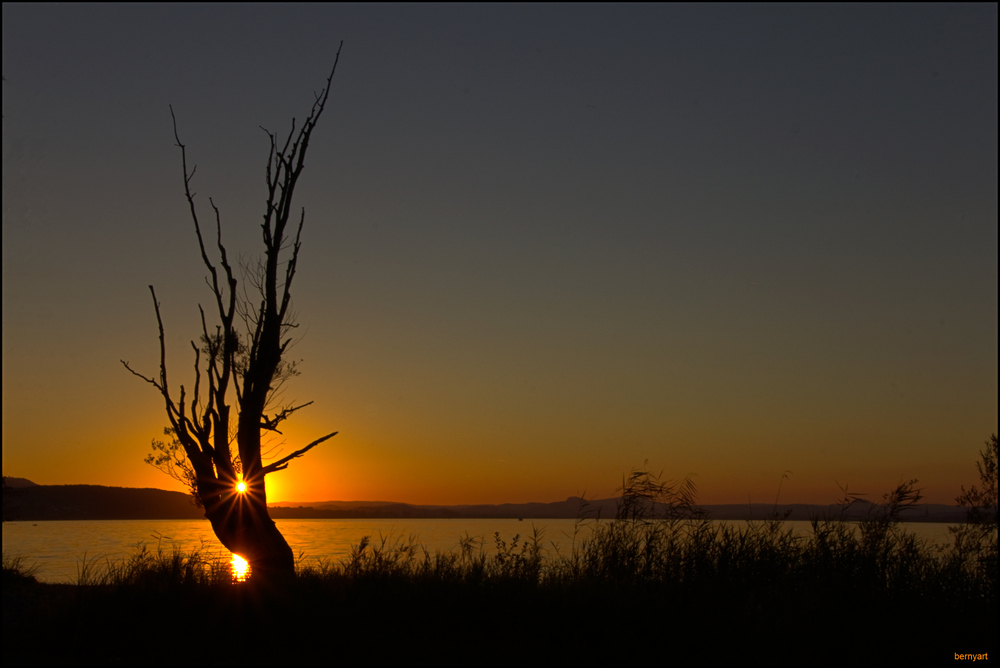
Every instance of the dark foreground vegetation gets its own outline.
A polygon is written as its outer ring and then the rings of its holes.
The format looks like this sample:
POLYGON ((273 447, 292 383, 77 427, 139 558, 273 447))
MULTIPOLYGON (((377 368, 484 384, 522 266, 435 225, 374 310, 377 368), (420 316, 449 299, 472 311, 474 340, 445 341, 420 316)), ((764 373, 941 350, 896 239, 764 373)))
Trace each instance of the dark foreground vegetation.
POLYGON ((900 485, 858 523, 816 518, 810 536, 796 536, 775 516, 742 530, 699 518, 688 487, 665 484, 643 471, 628 479, 616 521, 602 522, 568 554, 548 554, 543 535, 497 543, 489 553, 474 539, 463 540, 455 553, 428 555, 414 541, 363 541, 345 562, 301 564, 293 581, 233 583, 229 563, 200 556, 142 549, 123 562, 83 568, 77 585, 38 584, 20 560, 5 557, 3 571, 3 664, 128 664, 553 663, 557 664, 638 663, 836 664, 885 662, 899 664, 954 662, 954 654, 988 654, 995 650, 997 633, 997 537, 995 516, 956 527, 952 546, 937 549, 900 530, 900 513, 918 497, 911 483, 900 485))
POLYGON ((82 565, 77 585, 41 584, 21 559, 3 556, 3 664, 391 664, 689 664, 937 664, 969 658, 995 659, 998 622, 997 441, 993 435, 978 464, 981 485, 963 489, 957 501, 968 510, 968 522, 954 528, 951 546, 931 546, 901 528, 900 517, 921 498, 913 480, 902 484, 875 505, 845 494, 840 517, 814 518, 810 535, 795 535, 777 514, 741 529, 707 520, 694 503, 694 485, 665 483, 648 471, 635 471, 624 482, 615 520, 595 523, 568 554, 548 554, 541 534, 505 541, 497 534, 492 551, 468 536, 453 553, 430 555, 413 540, 363 540, 344 563, 300 563, 295 576, 234 582, 228 561, 141 548, 123 562, 82 565), (844 520, 859 507, 863 509, 861 520, 844 520))

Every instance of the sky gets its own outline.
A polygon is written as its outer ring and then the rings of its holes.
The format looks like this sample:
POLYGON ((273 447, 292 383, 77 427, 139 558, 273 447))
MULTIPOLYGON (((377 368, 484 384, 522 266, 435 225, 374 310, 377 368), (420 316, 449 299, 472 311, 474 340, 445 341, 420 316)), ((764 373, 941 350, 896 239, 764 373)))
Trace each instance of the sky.
POLYGON ((914 477, 929 502, 948 503, 977 478, 973 463, 998 422, 997 5, 543 5, 3 5, 3 10, 3 473, 43 483, 181 488, 142 460, 167 423, 160 394, 122 368, 121 359, 150 376, 158 370, 157 330, 148 285, 155 285, 166 328, 171 382, 193 383, 190 341, 200 330, 197 306, 212 304, 186 203, 168 104, 197 173, 192 186, 204 217, 211 196, 220 209, 228 252, 248 258, 259 254, 268 130, 286 134, 293 118, 304 119, 344 42, 328 105, 313 136, 294 204, 307 210, 294 294, 301 375, 287 383, 286 399, 315 402, 289 420, 273 451, 284 455, 335 429, 340 434, 268 478, 269 501, 380 500, 442 504, 544 501, 610 496, 629 470, 646 465, 671 480, 693 475, 702 503, 773 502, 817 503, 835 502, 846 489, 875 497, 914 477))

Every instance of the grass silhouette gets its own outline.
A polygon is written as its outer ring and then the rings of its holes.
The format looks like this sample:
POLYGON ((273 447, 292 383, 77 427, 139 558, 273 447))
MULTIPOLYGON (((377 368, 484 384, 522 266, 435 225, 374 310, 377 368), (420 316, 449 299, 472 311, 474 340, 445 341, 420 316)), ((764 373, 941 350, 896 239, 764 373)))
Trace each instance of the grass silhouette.
POLYGON ((915 664, 950 662, 954 653, 985 653, 994 648, 997 624, 997 537, 995 520, 958 527, 950 547, 934 546, 901 529, 902 513, 920 498, 915 481, 904 482, 875 504, 845 493, 840 517, 814 518, 810 534, 795 534, 776 514, 740 527, 705 519, 696 506, 692 481, 668 482, 642 468, 625 477, 615 519, 580 518, 591 529, 566 555, 548 551, 541 530, 507 540, 495 533, 490 551, 482 538, 464 536, 452 552, 431 554, 413 537, 364 538, 342 562, 299 559, 296 579, 278 591, 250 580, 233 586, 228 562, 196 551, 189 554, 141 547, 124 560, 82 561, 77 585, 43 585, 35 581, 24 559, 3 557, 4 663, 203 663, 541 663, 677 663, 816 664, 878 661, 915 664), (191 615, 212 619, 211 626, 183 624, 191 615), (239 637, 273 637, 271 644, 241 643, 239 637), (860 508, 858 520, 844 519, 860 508))

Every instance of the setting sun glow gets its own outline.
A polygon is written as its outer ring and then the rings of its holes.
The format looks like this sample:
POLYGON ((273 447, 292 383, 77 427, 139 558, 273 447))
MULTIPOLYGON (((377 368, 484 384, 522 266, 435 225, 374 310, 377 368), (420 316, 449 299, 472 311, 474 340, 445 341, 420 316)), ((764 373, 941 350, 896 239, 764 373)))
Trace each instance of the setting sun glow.
POLYGON ((246 490, 246 484, 242 480, 237 483, 236 488, 239 493, 244 493, 246 490))
POLYGON ((248 562, 238 555, 234 554, 232 556, 231 565, 232 573, 234 582, 245 582, 250 573, 250 567, 248 562))

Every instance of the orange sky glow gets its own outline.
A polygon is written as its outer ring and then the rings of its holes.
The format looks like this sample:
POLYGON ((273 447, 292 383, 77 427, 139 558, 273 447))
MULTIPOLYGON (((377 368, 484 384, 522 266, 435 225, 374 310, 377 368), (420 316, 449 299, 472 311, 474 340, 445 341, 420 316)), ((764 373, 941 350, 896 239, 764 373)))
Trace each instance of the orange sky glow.
POLYGON ((342 38, 345 49, 296 194, 307 215, 293 294, 299 324, 289 357, 303 362, 282 395, 289 403, 310 401, 270 443, 272 460, 334 430, 340 433, 267 479, 269 501, 383 500, 423 504, 505 503, 611 496, 627 471, 645 464, 672 480, 694 474, 701 503, 773 502, 781 483, 780 502, 832 503, 848 488, 877 498, 904 480, 918 478, 927 502, 948 503, 977 478, 974 463, 998 421, 997 82, 996 7, 806 7, 793 16, 776 7, 475 8, 450 13, 445 7, 274 6, 95 6, 40 9, 3 5, 3 473, 43 483, 183 488, 142 461, 166 423, 162 397, 119 364, 153 376, 159 363, 156 322, 147 286, 153 284, 162 306, 171 386, 193 386, 191 340, 201 332, 197 306, 211 301, 186 204, 168 107, 172 103, 196 175, 192 184, 205 217, 217 203, 230 258, 258 254, 267 142, 258 125, 282 133, 307 111, 342 38))

